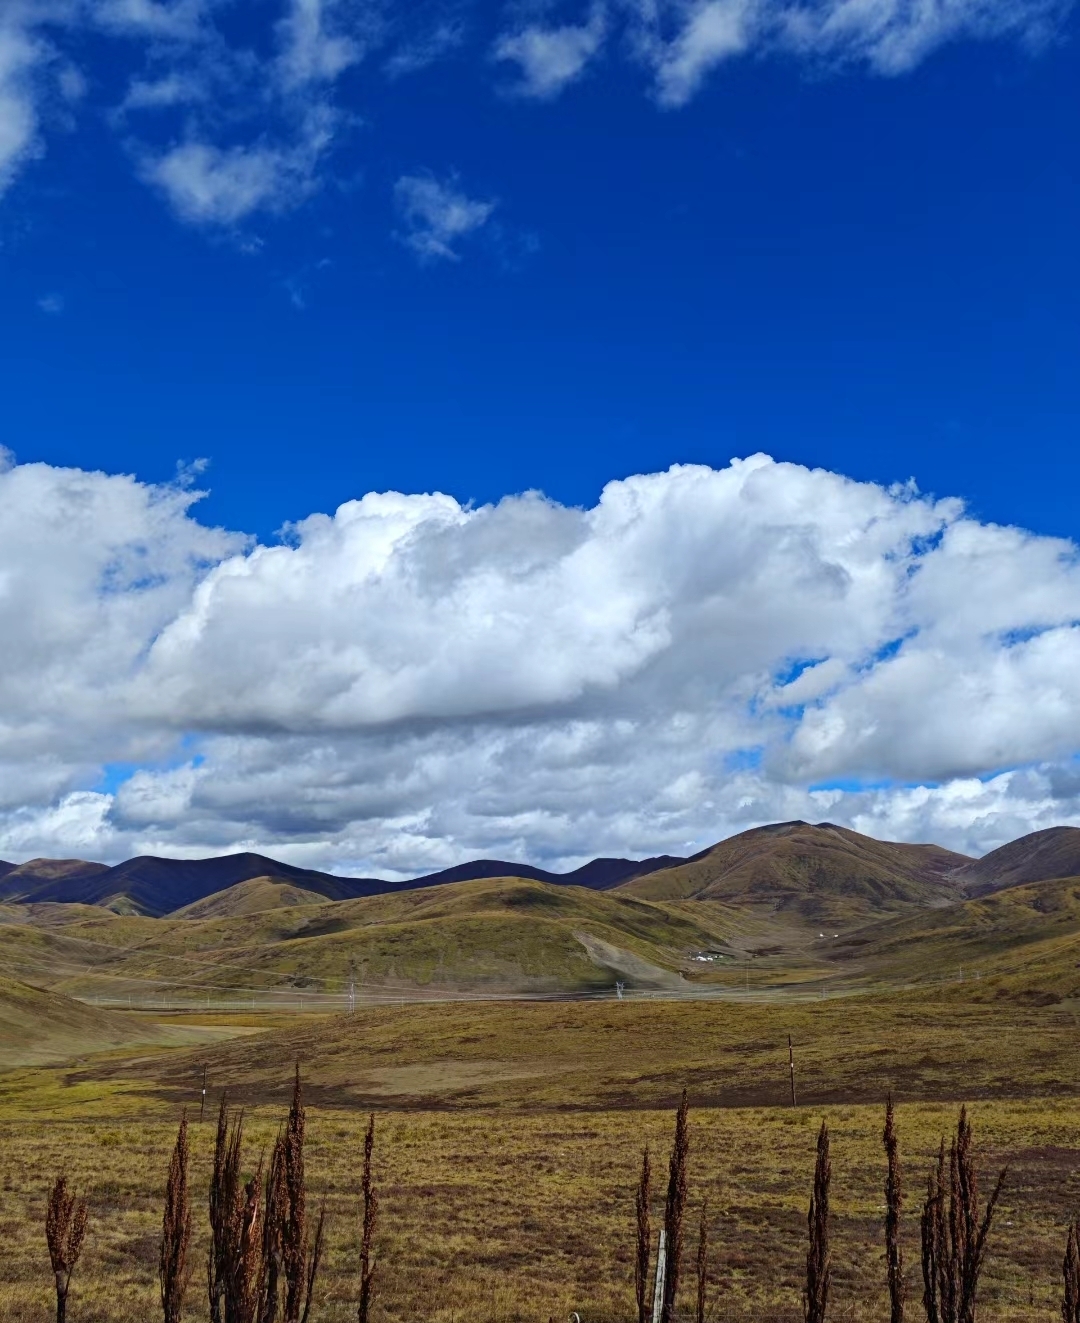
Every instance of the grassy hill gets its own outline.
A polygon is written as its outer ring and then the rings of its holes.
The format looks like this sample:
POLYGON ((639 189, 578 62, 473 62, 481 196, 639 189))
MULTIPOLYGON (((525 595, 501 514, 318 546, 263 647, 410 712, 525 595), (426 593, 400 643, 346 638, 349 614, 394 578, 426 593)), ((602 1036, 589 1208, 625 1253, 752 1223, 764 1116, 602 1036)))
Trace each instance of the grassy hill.
POLYGON ((1080 876, 1013 886, 945 908, 918 911, 865 927, 840 940, 829 953, 833 962, 872 983, 899 982, 934 990, 935 997, 945 996, 976 1002, 1008 1000, 1046 1005, 1080 998, 1080 876))
POLYGON ((227 918, 261 913, 268 910, 323 903, 325 898, 308 889, 299 887, 285 880, 269 876, 263 876, 241 882, 172 912, 169 918, 198 920, 212 918, 227 918))
POLYGON ((1005 887, 1057 878, 1080 876, 1080 827, 1055 827, 1026 835, 964 865, 956 876, 970 895, 979 895, 1005 887))
POLYGON ((678 987, 705 967, 694 958, 708 952, 718 965, 735 958, 743 932, 757 930, 717 904, 661 904, 622 894, 511 878, 459 883, 349 901, 312 903, 300 890, 275 878, 243 883, 179 913, 160 919, 83 907, 62 927, 46 926, 10 907, 0 946, 0 971, 80 995, 149 995, 234 989, 343 991, 350 982, 433 990, 495 990, 572 992, 610 986, 618 978, 635 986, 678 987))
POLYGON ((151 1041, 161 1036, 129 1017, 96 1009, 66 996, 0 977, 0 1058, 5 1068, 38 1064, 151 1041))
POLYGON ((847 921, 866 912, 894 910, 905 906, 949 903, 963 894, 961 885, 952 879, 953 871, 972 861, 939 846, 883 843, 836 825, 790 822, 753 829, 724 841, 684 863, 626 883, 617 892, 656 900, 713 899, 732 904, 767 906, 811 922, 847 921))

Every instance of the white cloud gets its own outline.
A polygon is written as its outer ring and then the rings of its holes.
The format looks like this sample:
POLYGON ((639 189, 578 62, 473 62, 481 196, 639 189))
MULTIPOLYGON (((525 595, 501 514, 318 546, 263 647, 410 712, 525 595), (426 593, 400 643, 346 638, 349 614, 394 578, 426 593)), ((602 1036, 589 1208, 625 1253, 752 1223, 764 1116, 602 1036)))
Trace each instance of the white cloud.
POLYGON ((778 41, 796 54, 865 63, 880 74, 893 75, 908 72, 942 44, 959 39, 981 40, 1014 36, 1029 44, 1042 42, 1051 34, 1067 7, 1054 0, 939 0, 933 4, 913 3, 909 0, 830 0, 826 3, 781 7, 777 13, 778 41))
POLYGON ((569 84, 579 78, 589 63, 601 49, 607 29, 607 15, 602 7, 595 5, 585 24, 547 28, 531 25, 499 37, 492 51, 494 60, 517 63, 520 70, 520 80, 512 90, 520 95, 540 99, 552 99, 569 84))
POLYGON ((668 43, 654 43, 652 56, 655 67, 658 99, 665 106, 680 106, 691 98, 708 72, 718 64, 747 50, 750 44, 755 13, 752 0, 700 0, 688 12, 677 36, 668 43))
POLYGON ((0 17, 0 195, 6 189, 23 163, 40 152, 39 125, 34 84, 40 69, 49 57, 48 47, 18 24, 6 24, 0 17))
POLYGON ((472 510, 443 495, 372 494, 296 524, 284 545, 260 546, 194 521, 189 490, 12 461, 0 465, 0 858, 79 853, 115 858, 141 851, 188 854, 253 846, 310 865, 401 876, 475 855, 525 858, 567 868, 592 855, 688 852, 757 822, 796 817, 837 820, 882 837, 935 840, 970 852, 1080 814, 1080 564, 1072 544, 967 519, 961 506, 752 456, 719 471, 689 465, 609 484, 595 507, 581 511, 529 493, 472 510))
POLYGON ((402 222, 401 240, 424 261, 444 259, 456 261, 460 256, 455 247, 457 242, 485 225, 497 205, 495 201, 471 199, 460 189, 455 179, 440 181, 433 176, 425 174, 400 177, 396 183, 394 191, 395 204, 402 222))
POLYGON ((384 71, 389 78, 394 79, 419 71, 438 61, 464 44, 467 34, 467 27, 460 18, 443 18, 431 28, 415 37, 402 42, 386 60, 383 66, 384 71))
POLYGON ((346 69, 362 59, 362 47, 354 36, 346 34, 341 27, 342 12, 346 7, 337 0, 291 0, 288 14, 277 26, 282 48, 279 56, 280 74, 284 88, 291 90, 309 83, 332 82, 346 69))
POLYGON ((158 157, 145 160, 142 169, 144 178, 163 192, 181 219, 192 223, 232 226, 258 211, 279 212, 293 208, 319 188, 318 166, 334 135, 331 116, 315 113, 306 125, 299 140, 287 146, 263 142, 248 146, 221 148, 205 142, 189 141, 173 147, 158 157))
MULTIPOLYGON (((739 56, 795 58, 824 70, 849 65, 881 75, 902 75, 948 42, 1007 39, 1031 48, 1052 41, 1073 8, 1072 0, 672 0, 596 0, 571 23, 522 18, 492 42, 482 37, 474 0, 394 11, 382 0, 278 0, 251 7, 252 24, 241 38, 225 17, 235 8, 221 0, 4 0, 0 5, 0 195, 46 147, 50 133, 71 130, 78 114, 98 114, 115 129, 141 175, 160 191, 183 221, 234 228, 256 212, 281 213, 300 204, 326 183, 345 129, 363 115, 347 72, 377 51, 384 77, 392 79, 463 49, 470 39, 476 77, 492 58, 520 72, 509 92, 549 100, 588 71, 602 51, 627 52, 645 67, 656 101, 672 108, 689 101, 718 67, 739 56), (110 104, 94 104, 111 81, 113 48, 133 67, 128 91, 110 104)), ((439 207, 434 181, 420 179, 404 202, 419 219, 405 240, 426 257, 453 257, 456 239, 483 223, 485 203, 466 198, 449 185, 454 205, 439 207)), ((533 14, 550 12, 542 5, 526 7, 533 14)))

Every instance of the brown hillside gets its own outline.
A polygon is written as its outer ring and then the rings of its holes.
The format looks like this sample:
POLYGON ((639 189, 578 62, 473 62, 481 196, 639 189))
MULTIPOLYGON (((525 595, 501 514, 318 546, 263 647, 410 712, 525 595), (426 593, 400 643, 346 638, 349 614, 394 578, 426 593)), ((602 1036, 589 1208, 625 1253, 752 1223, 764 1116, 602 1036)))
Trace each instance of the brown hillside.
POLYGON ((968 894, 976 896, 1007 887, 1053 879, 1080 876, 1080 827, 1059 826, 1028 834, 964 865, 956 874, 968 894))
POLYGON ((149 1041, 155 1036, 150 1030, 129 1017, 97 1009, 58 993, 49 992, 0 976, 0 1068, 9 1069, 19 1066, 44 1063, 149 1041))
POLYGON ((262 876, 238 883, 172 912, 168 917, 172 919, 204 919, 237 917, 300 905, 323 904, 326 898, 320 894, 294 885, 285 880, 268 876, 262 876))
POLYGON ((616 890, 655 900, 707 899, 793 911, 808 920, 841 920, 870 910, 887 911, 910 905, 941 904, 962 898, 962 887, 951 878, 956 869, 973 861, 935 845, 884 843, 829 823, 813 825, 798 821, 752 829, 721 842, 683 864, 625 884, 616 890))

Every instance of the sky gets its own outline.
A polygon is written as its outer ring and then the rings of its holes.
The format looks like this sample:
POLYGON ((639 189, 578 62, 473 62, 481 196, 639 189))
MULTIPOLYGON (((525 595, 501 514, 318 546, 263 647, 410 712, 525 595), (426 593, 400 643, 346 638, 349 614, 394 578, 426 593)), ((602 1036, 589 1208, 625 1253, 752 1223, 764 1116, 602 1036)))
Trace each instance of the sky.
POLYGON ((1024 832, 1080 818, 1080 314, 1080 19, 1068 0, 600 0, 587 4, 348 0, 3 0, 0 30, 0 858, 197 855, 252 848, 305 865, 398 878, 484 855, 567 869, 593 856, 691 852, 757 823, 798 817, 980 853, 1024 832))

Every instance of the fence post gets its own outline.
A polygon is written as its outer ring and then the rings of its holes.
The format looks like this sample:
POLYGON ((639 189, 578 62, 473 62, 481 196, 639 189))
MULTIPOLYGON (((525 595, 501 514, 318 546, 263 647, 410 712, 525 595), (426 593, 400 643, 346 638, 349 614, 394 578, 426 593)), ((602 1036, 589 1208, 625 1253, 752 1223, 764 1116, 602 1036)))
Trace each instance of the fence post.
POLYGON ((660 1323, 662 1313, 666 1272, 666 1231, 662 1228, 659 1233, 659 1239, 654 1289, 652 1323, 660 1323))

